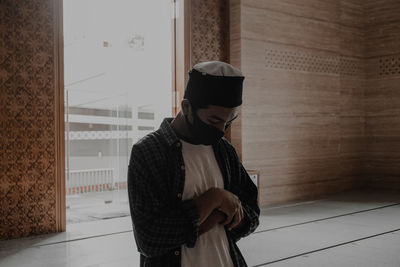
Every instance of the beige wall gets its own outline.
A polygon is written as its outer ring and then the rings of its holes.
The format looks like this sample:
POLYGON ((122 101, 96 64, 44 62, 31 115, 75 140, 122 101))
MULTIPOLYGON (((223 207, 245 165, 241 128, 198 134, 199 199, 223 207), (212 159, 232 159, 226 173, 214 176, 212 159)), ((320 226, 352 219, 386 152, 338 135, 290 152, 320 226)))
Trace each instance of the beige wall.
POLYGON ((261 203, 265 205, 283 201, 315 197, 356 187, 363 174, 362 169, 362 158, 365 152, 365 118, 363 100, 365 89, 364 72, 365 50, 361 0, 326 1, 318 0, 301 1, 293 0, 273 0, 267 1, 245 0, 231 0, 231 62, 241 68, 245 75, 244 103, 242 109, 242 137, 243 161, 246 168, 259 170, 261 175, 260 188, 261 203))
POLYGON ((366 17, 366 25, 368 69, 365 104, 366 110, 366 126, 367 148, 365 172, 368 185, 375 188, 400 189, 400 2, 397 0, 367 0, 365 4, 367 16, 366 17))

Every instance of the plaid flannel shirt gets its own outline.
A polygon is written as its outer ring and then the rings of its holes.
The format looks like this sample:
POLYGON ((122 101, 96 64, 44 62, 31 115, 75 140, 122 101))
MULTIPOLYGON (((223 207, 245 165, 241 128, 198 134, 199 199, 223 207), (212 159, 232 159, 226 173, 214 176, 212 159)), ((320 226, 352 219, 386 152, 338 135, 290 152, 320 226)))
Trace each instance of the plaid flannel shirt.
MULTIPOLYGON (((185 168, 181 148, 181 143, 170 125, 172 118, 165 118, 158 130, 147 135, 133 145, 128 168, 128 194, 135 241, 140 255, 140 267, 181 267, 181 247, 184 243, 189 247, 194 247, 198 236, 199 224, 199 213, 193 199, 182 200, 185 177, 185 168)), ((230 231, 225 227, 229 245, 229 252, 235 267, 242 267, 247 265, 236 243, 241 238, 250 234, 258 227, 260 210, 257 201, 257 189, 241 163, 234 148, 226 139, 222 138, 213 147, 217 162, 222 172, 224 183, 224 189, 229 191, 238 196, 241 202, 244 213, 243 224, 239 227, 235 228, 230 231)))

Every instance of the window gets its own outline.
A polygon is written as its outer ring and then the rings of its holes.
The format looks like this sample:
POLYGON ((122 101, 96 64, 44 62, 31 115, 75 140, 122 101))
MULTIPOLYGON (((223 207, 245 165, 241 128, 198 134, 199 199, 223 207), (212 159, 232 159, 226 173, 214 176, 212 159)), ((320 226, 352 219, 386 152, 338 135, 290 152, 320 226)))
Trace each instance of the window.
POLYGON ((172 6, 170 1, 160 0, 65 0, 63 5, 64 25, 64 67, 66 150, 66 190, 67 224, 129 215, 128 202, 126 188, 127 168, 131 146, 141 137, 158 128, 164 117, 172 116, 173 67, 173 29, 172 6))

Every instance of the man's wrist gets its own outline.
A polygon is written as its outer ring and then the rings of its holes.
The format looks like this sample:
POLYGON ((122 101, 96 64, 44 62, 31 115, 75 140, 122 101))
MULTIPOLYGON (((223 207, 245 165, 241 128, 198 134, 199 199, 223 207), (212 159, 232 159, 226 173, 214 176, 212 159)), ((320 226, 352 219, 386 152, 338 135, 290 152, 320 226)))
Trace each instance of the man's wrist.
POLYGON ((218 210, 214 210, 215 215, 217 218, 217 223, 221 223, 225 221, 226 220, 226 216, 224 212, 223 214, 223 212, 218 210))
POLYGON ((221 205, 222 204, 222 200, 220 192, 220 188, 214 187, 209 189, 210 193, 212 196, 214 205, 214 209, 218 209, 221 205))

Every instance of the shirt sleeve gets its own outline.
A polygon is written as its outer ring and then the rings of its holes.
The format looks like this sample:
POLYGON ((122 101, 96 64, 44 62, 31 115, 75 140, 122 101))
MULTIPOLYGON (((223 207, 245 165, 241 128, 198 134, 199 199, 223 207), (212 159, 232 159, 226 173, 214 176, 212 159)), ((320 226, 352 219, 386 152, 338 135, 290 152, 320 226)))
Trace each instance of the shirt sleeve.
POLYGON ((260 209, 258 203, 258 192, 257 188, 254 184, 249 175, 240 161, 234 148, 232 146, 234 162, 237 167, 237 173, 236 171, 232 174, 239 177, 234 178, 235 183, 234 186, 237 192, 237 195, 241 202, 244 214, 243 221, 240 227, 233 228, 231 231, 227 231, 235 242, 239 241, 240 239, 249 235, 255 231, 259 224, 260 209))
POLYGON ((193 248, 198 237, 199 221, 199 214, 196 205, 192 199, 183 201, 179 200, 171 201, 171 197, 167 196, 167 188, 161 183, 163 170, 157 170, 157 164, 148 163, 137 149, 133 146, 130 160, 128 168, 128 194, 134 234, 136 243, 139 251, 146 257, 155 257, 160 256, 184 244, 193 248))

